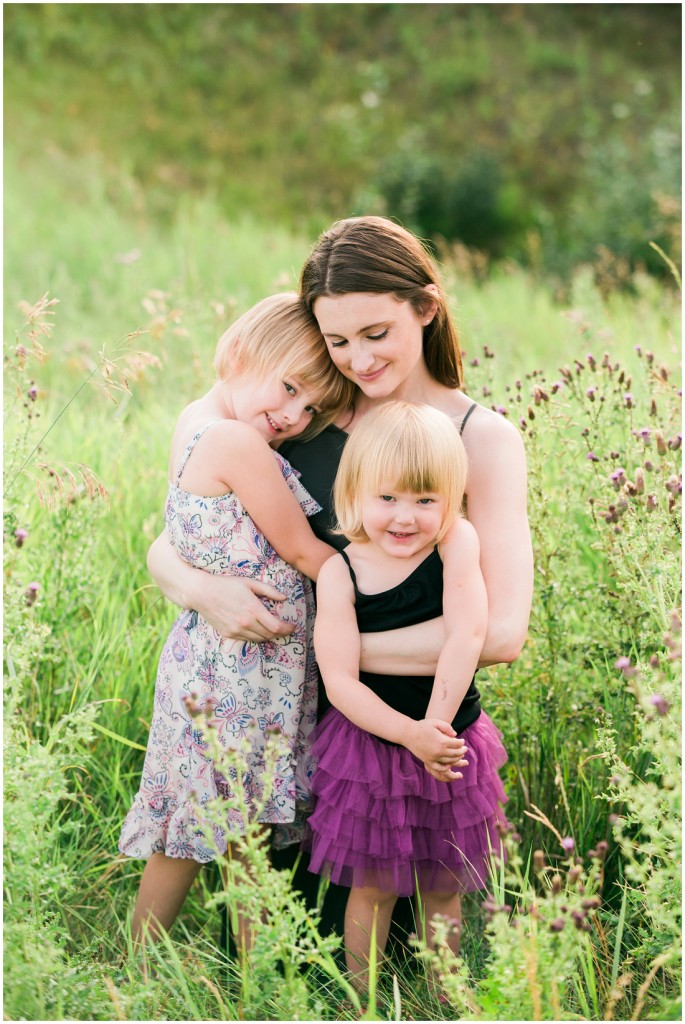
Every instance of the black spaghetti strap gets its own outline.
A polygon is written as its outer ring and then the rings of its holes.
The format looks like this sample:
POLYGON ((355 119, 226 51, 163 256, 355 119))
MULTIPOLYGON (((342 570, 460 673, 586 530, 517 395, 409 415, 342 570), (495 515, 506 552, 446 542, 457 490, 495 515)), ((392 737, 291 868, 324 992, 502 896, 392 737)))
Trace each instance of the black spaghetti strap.
POLYGON ((477 403, 473 402, 464 417, 461 424, 459 432, 460 432, 460 435, 463 435, 466 424, 469 418, 473 412, 477 407, 477 403))
POLYGON ((342 556, 348 567, 353 584, 354 587, 357 588, 356 576, 349 559, 344 549, 340 549, 338 553, 342 556))

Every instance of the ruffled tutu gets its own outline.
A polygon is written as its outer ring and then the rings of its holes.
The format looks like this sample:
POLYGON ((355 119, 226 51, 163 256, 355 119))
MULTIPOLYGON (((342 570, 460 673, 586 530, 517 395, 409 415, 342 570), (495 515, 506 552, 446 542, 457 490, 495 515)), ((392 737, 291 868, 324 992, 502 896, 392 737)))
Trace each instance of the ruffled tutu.
POLYGON ((497 770, 508 760, 499 731, 485 712, 461 734, 468 748, 468 766, 462 768, 463 778, 450 783, 436 781, 405 747, 386 743, 357 727, 336 709, 330 709, 316 729, 312 755, 318 763, 312 783, 316 802, 303 846, 311 852, 310 870, 346 887, 370 886, 406 897, 419 891, 466 892, 486 887, 491 853, 501 854, 500 829, 507 824, 501 808, 507 799, 497 770))

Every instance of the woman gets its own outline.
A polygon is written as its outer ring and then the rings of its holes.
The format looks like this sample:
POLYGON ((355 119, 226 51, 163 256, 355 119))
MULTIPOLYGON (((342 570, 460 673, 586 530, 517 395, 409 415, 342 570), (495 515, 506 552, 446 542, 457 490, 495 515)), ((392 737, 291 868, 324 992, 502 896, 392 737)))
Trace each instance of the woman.
MULTIPOLYGON (((302 270, 300 289, 303 301, 320 328, 333 363, 357 386, 353 410, 310 442, 287 443, 280 450, 301 474, 302 483, 324 509, 309 521, 318 536, 341 548, 346 539, 331 534, 333 483, 346 438, 368 411, 389 398, 431 405, 447 414, 461 432, 469 463, 466 491, 467 516, 479 535, 482 571, 488 595, 488 627, 479 666, 511 662, 519 655, 526 635, 532 597, 533 560, 526 508, 526 470, 524 448, 517 430, 503 417, 473 402, 464 392, 459 343, 435 263, 414 235, 383 217, 361 217, 340 221, 321 236, 302 270)), ((182 607, 197 609, 223 636, 251 641, 271 639, 289 631, 259 598, 279 599, 273 588, 258 582, 207 575, 180 562, 162 536, 151 547, 147 565, 166 596, 182 607)), ((361 668, 372 673, 433 675, 445 637, 441 618, 408 628, 362 636, 361 668)), ((340 910, 334 908, 332 924, 339 928, 340 910)))

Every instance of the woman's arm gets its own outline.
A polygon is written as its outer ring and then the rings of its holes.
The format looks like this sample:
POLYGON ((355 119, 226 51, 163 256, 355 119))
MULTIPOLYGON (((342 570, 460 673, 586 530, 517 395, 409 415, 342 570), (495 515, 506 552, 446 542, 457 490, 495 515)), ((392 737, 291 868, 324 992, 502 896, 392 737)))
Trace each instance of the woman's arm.
POLYGON ((283 622, 265 607, 260 598, 281 601, 285 597, 270 585, 259 581, 222 574, 214 574, 191 566, 178 555, 164 532, 151 544, 146 562, 151 575, 165 596, 181 608, 196 609, 223 637, 252 642, 260 642, 290 635, 294 628, 293 624, 283 622))
MULTIPOLYGON (((284 479, 273 452, 253 428, 235 421, 226 421, 212 427, 198 443, 188 473, 184 474, 183 484, 197 493, 219 495, 224 488, 235 492, 262 534, 283 559, 314 580, 322 564, 335 550, 315 537, 297 500, 284 479)), ((154 542, 148 555, 148 566, 153 577, 167 597, 181 606, 195 608, 223 635, 231 638, 258 641, 291 634, 293 627, 282 623, 264 607, 259 598, 284 599, 273 587, 256 581, 211 573, 189 566, 172 549, 164 534, 154 542)))
POLYGON ((381 738, 405 746, 422 761, 431 763, 445 757, 452 764, 461 758, 465 746, 449 723, 435 718, 417 721, 391 708, 358 678, 360 643, 354 608, 354 593, 349 573, 342 557, 336 556, 322 567, 317 587, 317 611, 314 633, 315 652, 329 699, 354 725, 381 738))
MULTIPOLYGON (((468 485, 468 519, 476 529, 480 545, 480 564, 488 595, 488 629, 479 661, 480 667, 516 660, 526 638, 533 591, 533 554, 526 506, 527 490, 525 454, 521 438, 517 430, 499 415, 480 409, 470 420, 465 437, 470 458, 468 485)), ((368 671, 395 674, 434 674, 446 636, 443 619, 436 619, 429 622, 393 631, 362 635, 361 666, 368 671)))

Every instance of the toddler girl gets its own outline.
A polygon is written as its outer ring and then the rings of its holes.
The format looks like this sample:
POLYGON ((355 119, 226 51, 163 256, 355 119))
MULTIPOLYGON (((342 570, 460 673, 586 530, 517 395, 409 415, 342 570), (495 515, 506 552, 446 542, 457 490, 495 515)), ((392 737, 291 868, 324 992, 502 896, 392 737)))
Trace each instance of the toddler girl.
MULTIPOLYGON (((307 628, 313 613, 311 583, 334 550, 313 535, 305 517, 320 510, 275 447, 287 438, 324 429, 350 402, 352 385, 335 370, 318 330, 293 292, 265 299, 235 322, 218 342, 215 363, 218 379, 209 392, 182 411, 172 441, 165 520, 170 542, 185 561, 210 573, 231 573, 259 583, 258 592, 285 597, 278 613, 294 627, 291 636, 278 642, 251 643, 225 640, 195 611, 184 611, 173 626, 160 658, 149 739, 140 789, 123 825, 118 849, 128 856, 147 859, 134 912, 134 940, 170 928, 201 865, 230 850, 230 843, 241 830, 240 814, 227 812, 225 828, 212 827, 202 810, 209 800, 231 794, 238 780, 220 775, 210 754, 202 723, 209 724, 222 747, 230 750, 248 736, 249 752, 242 779, 246 806, 266 800, 258 820, 274 827, 274 846, 300 841, 295 815, 309 796, 309 735, 316 719, 317 674, 307 628), (271 790, 264 794, 264 754, 268 733, 275 728, 286 738, 288 752, 278 760, 271 790)), ((249 947, 249 926, 239 918, 238 942, 249 947)))
POLYGON ((316 654, 331 707, 317 728, 313 752, 317 761, 313 789, 317 799, 310 823, 311 869, 351 888, 345 916, 345 941, 348 966, 360 988, 367 983, 371 929, 375 928, 378 952, 383 952, 396 898, 419 893, 426 923, 437 913, 460 920, 460 893, 485 886, 490 850, 498 851, 504 792, 497 771, 507 758, 497 729, 482 711, 473 678, 487 627, 487 597, 479 563, 479 544, 474 528, 460 513, 468 464, 461 439, 450 417, 431 407, 391 401, 366 414, 346 443, 335 484, 334 499, 340 530, 352 543, 323 566, 317 583, 316 654), (434 676, 386 676, 359 671, 360 633, 389 630, 434 618, 444 613, 447 638, 434 676))

